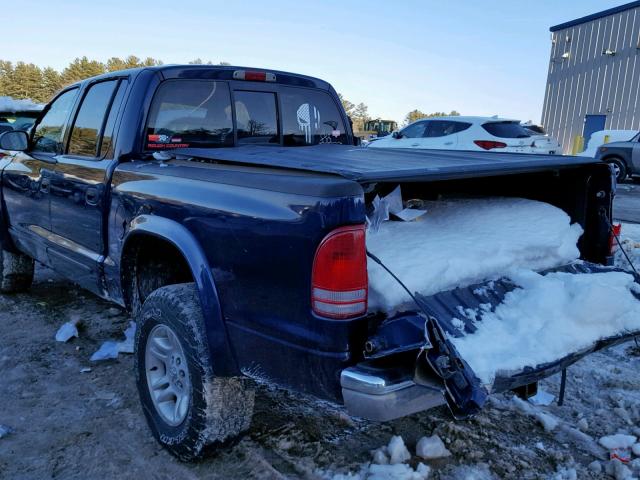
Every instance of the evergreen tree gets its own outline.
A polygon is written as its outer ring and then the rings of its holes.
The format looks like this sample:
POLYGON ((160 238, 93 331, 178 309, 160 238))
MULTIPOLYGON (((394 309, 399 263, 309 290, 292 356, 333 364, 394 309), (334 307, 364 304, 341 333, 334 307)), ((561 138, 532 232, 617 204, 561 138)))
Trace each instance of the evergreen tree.
POLYGON ((42 72, 43 81, 42 90, 42 94, 37 98, 33 99, 40 102, 48 102, 51 98, 62 86, 62 82, 60 73, 50 67, 46 67, 42 72))
POLYGON ((90 60, 85 56, 77 58, 72 62, 63 70, 61 75, 62 85, 66 85, 94 76, 102 74, 106 72, 106 68, 104 64, 94 60, 90 60))
POLYGON ((37 95, 42 94, 41 90, 43 82, 42 72, 40 68, 32 63, 28 64, 23 62, 18 62, 14 68, 11 77, 11 84, 9 90, 9 96, 18 99, 32 98, 37 95))

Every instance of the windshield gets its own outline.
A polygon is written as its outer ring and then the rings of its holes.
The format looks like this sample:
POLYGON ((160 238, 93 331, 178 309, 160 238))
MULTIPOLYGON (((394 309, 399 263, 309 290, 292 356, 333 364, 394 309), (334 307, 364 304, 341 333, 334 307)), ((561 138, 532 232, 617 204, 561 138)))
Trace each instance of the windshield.
POLYGON ((0 112, 0 132, 14 130, 19 130, 26 131, 33 125, 40 112, 26 112, 22 113, 4 112, 0 112))

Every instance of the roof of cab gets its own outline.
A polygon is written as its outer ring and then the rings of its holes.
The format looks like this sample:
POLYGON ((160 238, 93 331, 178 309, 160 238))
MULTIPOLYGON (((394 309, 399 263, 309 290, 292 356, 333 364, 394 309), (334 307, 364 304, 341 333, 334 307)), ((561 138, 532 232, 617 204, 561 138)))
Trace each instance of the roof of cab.
POLYGON ((294 73, 269 69, 239 66, 217 65, 209 65, 176 64, 172 65, 167 65, 147 66, 111 72, 88 78, 75 83, 74 85, 82 85, 89 82, 114 77, 120 77, 124 75, 136 76, 141 72, 147 70, 157 71, 166 78, 218 79, 223 80, 233 80, 233 72, 237 70, 242 70, 272 73, 276 76, 276 82, 281 83, 318 88, 329 90, 331 87, 329 83, 323 80, 310 76, 294 73))

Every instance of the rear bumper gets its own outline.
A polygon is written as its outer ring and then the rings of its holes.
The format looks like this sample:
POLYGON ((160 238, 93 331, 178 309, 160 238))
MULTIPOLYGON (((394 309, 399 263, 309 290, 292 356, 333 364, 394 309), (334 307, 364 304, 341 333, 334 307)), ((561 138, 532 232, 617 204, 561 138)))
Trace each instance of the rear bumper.
POLYGON ((398 375, 397 371, 372 368, 365 365, 358 365, 343 370, 341 374, 341 382, 344 404, 350 414, 356 416, 376 421, 387 421, 446 404, 442 385, 437 382, 430 384, 426 383, 419 385, 408 375, 398 375))

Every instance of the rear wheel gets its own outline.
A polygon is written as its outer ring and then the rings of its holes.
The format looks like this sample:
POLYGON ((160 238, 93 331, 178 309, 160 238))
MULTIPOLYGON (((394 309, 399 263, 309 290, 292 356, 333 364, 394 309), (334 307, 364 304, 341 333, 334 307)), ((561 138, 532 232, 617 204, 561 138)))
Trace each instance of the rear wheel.
POLYGON ((23 292, 29 289, 33 281, 34 273, 34 260, 23 254, 9 252, 5 250, 0 246, 0 292, 5 293, 16 293, 23 292))
POLYGON ((166 449, 182 460, 187 461, 200 457, 207 446, 232 440, 249 428, 253 411, 254 393, 242 378, 223 378, 214 376, 205 335, 203 319, 198 295, 193 283, 166 286, 152 292, 145 301, 138 318, 135 359, 137 384, 144 413, 154 436, 166 449))
POLYGON ((625 163, 620 159, 616 157, 612 157, 605 160, 612 167, 616 177, 617 182, 622 182, 626 178, 627 174, 627 168, 625 163))

